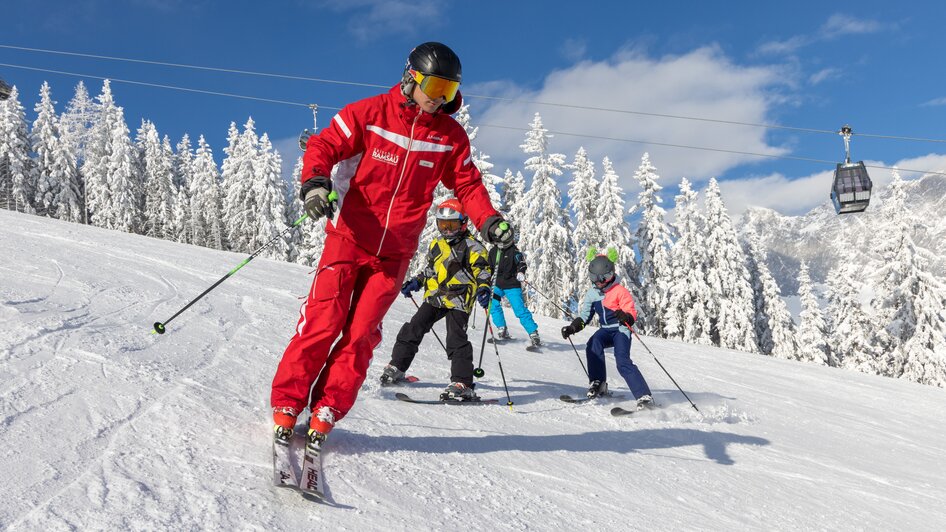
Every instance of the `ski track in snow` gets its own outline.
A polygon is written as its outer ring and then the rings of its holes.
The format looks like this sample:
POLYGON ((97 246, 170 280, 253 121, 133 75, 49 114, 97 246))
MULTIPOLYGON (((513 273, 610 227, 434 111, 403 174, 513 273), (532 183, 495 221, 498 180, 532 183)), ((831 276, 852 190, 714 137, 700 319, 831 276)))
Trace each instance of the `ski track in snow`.
MULTIPOLYGON (((241 261, 242 256, 1 211, 0 234, 7 260, 0 268, 0 467, 0 528, 31 530, 47 529, 438 530, 460 527, 489 530, 628 529, 938 529, 946 526, 945 446, 941 434, 946 405, 943 390, 828 368, 649 338, 644 340, 701 409, 695 411, 636 340, 632 352, 662 407, 615 419, 608 411, 629 401, 567 405, 557 396, 583 393, 586 381, 571 346, 555 338, 558 320, 536 317, 549 343, 541 354, 528 353, 523 342, 504 343, 500 352, 513 407, 508 409, 494 351, 487 345, 477 392, 502 404, 462 407, 402 403, 393 398, 399 390, 418 398, 435 398, 447 381, 448 361, 435 339, 427 338, 411 370, 422 381, 408 386, 381 388, 376 381, 393 345, 393 334, 415 309, 400 299, 385 320, 386 333, 355 407, 331 435, 324 458, 327 502, 306 501, 298 492, 272 487, 269 387, 273 372, 296 322, 300 296, 308 292, 311 268, 258 259, 170 323, 164 336, 151 334, 151 323, 164 320, 241 261)), ((629 395, 609 358, 611 389, 629 395)), ((584 331, 576 342, 583 357, 584 331)), ((291 449, 301 457, 301 438, 291 449)))

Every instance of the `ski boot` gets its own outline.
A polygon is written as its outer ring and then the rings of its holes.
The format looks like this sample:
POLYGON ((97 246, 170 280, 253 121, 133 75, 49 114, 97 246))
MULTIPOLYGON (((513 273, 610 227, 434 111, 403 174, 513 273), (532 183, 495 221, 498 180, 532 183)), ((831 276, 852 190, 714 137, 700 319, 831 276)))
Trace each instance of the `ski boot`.
POLYGON ((591 382, 586 395, 589 398, 601 397, 609 395, 607 382, 605 381, 595 380, 591 382))
POLYGON ((283 407, 279 408, 275 408, 273 412, 274 422, 274 437, 277 443, 284 445, 288 445, 293 433, 297 415, 296 411, 290 407, 283 407))
POLYGON ((322 440, 333 428, 335 420, 334 412, 329 406, 322 406, 315 411, 310 419, 309 425, 310 427, 309 434, 311 440, 311 436, 314 432, 322 435, 322 440))
POLYGON ((319 453, 322 449, 323 444, 327 438, 326 434, 320 432, 313 428, 309 428, 306 445, 307 451, 319 453))
POLYGON ((395 384, 403 380, 405 376, 405 372, 401 371, 392 364, 386 365, 380 378, 380 381, 383 386, 386 385, 395 384))
POLYGON ((475 394, 472 386, 459 382, 453 382, 441 393, 440 398, 441 401, 475 401, 479 399, 475 394))
POLYGON ((637 410, 642 410, 646 408, 651 408, 657 405, 656 404, 653 399, 651 395, 647 394, 637 398, 637 410))
POLYGON ((508 327, 497 327, 496 335, 497 339, 502 340, 508 340, 512 338, 508 331, 508 327))
POLYGON ((532 333, 529 334, 530 339, 532 348, 533 347, 538 347, 542 346, 540 337, 538 332, 537 330, 532 333))

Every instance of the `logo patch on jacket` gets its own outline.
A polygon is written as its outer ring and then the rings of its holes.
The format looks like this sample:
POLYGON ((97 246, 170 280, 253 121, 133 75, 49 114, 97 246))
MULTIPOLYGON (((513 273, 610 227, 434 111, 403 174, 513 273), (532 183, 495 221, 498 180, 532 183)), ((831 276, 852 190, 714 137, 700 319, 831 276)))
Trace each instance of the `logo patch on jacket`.
POLYGON ((427 168, 431 168, 435 167, 433 162, 424 160, 420 160, 419 162, 420 166, 422 166, 427 168))
POLYGON ((399 161, 399 155, 394 154, 381 150, 377 148, 374 148, 372 154, 372 158, 379 161, 392 165, 397 165, 399 161))

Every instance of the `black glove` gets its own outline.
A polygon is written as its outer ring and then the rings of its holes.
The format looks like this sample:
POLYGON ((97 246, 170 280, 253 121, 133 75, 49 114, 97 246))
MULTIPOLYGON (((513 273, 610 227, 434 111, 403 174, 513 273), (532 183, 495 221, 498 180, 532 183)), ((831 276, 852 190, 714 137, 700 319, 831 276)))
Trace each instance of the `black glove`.
POLYGON ((332 190, 331 181, 325 177, 313 177, 302 184, 301 193, 304 200, 304 207, 306 212, 311 219, 317 220, 324 216, 331 218, 334 216, 335 209, 337 205, 338 195, 332 190))
POLYGON ((401 294, 405 297, 410 297, 413 292, 418 291, 421 287, 420 281, 416 278, 412 278, 403 284, 400 290, 401 294))
POLYGON ((490 289, 486 287, 480 287, 476 293, 476 297, 478 302, 485 310, 489 305, 492 298, 490 289))
POLYGON ((630 314, 620 309, 619 309, 614 312, 615 317, 620 323, 625 324, 629 327, 632 327, 636 319, 630 314))
POLYGON ((561 329, 562 337, 566 339, 570 336, 582 330, 585 325, 584 320, 579 317, 574 319, 570 325, 566 326, 561 329))
POLYGON ((497 245, 501 248, 505 249, 514 243, 514 231, 511 225, 498 215, 493 215, 486 220, 481 232, 483 238, 489 243, 497 245))

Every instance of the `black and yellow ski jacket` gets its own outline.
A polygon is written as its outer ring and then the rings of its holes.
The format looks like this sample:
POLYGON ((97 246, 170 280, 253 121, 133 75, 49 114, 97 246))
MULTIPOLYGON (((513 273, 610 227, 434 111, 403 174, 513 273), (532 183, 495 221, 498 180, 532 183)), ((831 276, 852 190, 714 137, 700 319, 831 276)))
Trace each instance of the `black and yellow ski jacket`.
POLYGON ((468 313, 472 310, 477 289, 481 287, 490 288, 491 273, 487 257, 487 250, 468 234, 451 245, 443 238, 437 238, 430 245, 427 256, 427 264, 424 270, 416 276, 425 290, 424 299, 430 304, 436 307, 452 309, 461 309, 468 313))

